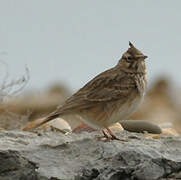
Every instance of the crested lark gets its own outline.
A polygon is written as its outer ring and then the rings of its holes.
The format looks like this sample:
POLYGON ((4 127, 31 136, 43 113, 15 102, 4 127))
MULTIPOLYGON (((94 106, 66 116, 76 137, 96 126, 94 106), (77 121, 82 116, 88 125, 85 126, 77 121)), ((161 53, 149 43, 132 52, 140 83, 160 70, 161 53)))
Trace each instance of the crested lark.
POLYGON ((146 87, 146 73, 145 60, 148 56, 143 55, 139 50, 135 48, 133 44, 130 41, 129 44, 130 48, 124 53, 119 61, 116 66, 98 75, 89 82, 69 98, 65 102, 65 103, 57 108, 54 112, 50 114, 39 124, 31 128, 35 128, 58 117, 73 114, 77 114, 81 116, 83 121, 87 124, 94 128, 101 130, 107 139, 118 139, 111 131, 108 127, 115 123, 126 118, 136 110, 138 106, 141 102, 144 96, 146 87), (107 129, 107 132, 111 135, 109 137, 103 129, 107 129))

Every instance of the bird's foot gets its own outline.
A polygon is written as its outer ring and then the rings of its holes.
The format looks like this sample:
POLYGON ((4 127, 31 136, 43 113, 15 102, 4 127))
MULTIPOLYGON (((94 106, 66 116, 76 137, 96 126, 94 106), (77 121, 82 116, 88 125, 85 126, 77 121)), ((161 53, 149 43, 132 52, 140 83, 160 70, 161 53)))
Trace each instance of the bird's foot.
POLYGON ((112 131, 108 128, 106 128, 111 137, 112 140, 116 140, 126 142, 129 140, 123 139, 116 137, 116 135, 114 135, 112 131))
POLYGON ((111 140, 116 140, 126 142, 128 142, 128 140, 116 137, 115 135, 111 135, 111 140))
POLYGON ((106 142, 109 142, 113 140, 124 141, 122 142, 126 142, 129 140, 123 139, 121 139, 117 137, 112 133, 111 133, 109 137, 104 130, 102 130, 103 136, 96 136, 96 139, 106 142))

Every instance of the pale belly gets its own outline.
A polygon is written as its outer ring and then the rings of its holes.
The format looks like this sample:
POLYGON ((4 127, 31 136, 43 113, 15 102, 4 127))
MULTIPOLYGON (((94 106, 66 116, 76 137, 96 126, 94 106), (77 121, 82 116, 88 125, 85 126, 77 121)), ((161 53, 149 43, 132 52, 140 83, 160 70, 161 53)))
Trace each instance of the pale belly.
MULTIPOLYGON (((140 96, 135 97, 137 98, 132 98, 135 100, 130 100, 126 102, 120 106, 120 109, 115 112, 108 118, 105 119, 107 120, 100 121, 102 120, 97 120, 94 116, 94 118, 92 117, 88 118, 88 116, 82 116, 82 121, 83 121, 88 125, 94 128, 99 129, 103 129, 112 125, 115 123, 125 119, 126 118, 136 111, 141 102, 142 102, 143 98, 144 95, 140 96)), ((98 117, 98 114, 97 115, 98 117)))
POLYGON ((109 126, 119 121, 123 120, 135 112, 143 100, 143 96, 139 97, 141 96, 139 96, 136 98, 131 102, 130 103, 128 102, 121 106, 119 110, 118 109, 117 113, 114 113, 110 120, 108 122, 109 126))

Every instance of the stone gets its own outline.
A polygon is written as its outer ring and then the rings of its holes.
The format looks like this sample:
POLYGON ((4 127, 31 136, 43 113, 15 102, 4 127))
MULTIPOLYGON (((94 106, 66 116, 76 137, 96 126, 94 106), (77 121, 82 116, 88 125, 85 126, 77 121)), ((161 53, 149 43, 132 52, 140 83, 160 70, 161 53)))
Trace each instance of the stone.
POLYGON ((71 133, 67 135, 57 132, 44 132, 34 133, 19 131, 6 131, 2 130, 0 133, 0 180, 68 180, 72 179, 77 180, 156 180, 160 179, 164 180, 168 179, 170 180, 180 176, 181 172, 181 137, 162 135, 157 139, 146 139, 143 134, 126 132, 125 130, 115 134, 119 137, 127 140, 127 142, 113 140, 109 142, 99 141, 94 137, 97 135, 101 135, 97 132, 83 132, 79 134, 71 133))

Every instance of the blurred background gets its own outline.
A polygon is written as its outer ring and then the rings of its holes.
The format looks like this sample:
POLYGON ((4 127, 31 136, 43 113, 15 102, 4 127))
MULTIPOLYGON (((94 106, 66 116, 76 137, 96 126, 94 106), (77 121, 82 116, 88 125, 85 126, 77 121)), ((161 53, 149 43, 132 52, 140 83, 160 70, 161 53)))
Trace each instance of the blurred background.
POLYGON ((38 0, 25 1, 21 0, 14 1, 10 0, 0 0, 0 65, 1 99, 2 102, 0 127, 8 129, 18 128, 24 125, 28 121, 35 119, 48 113, 53 110, 68 97, 91 79, 101 72, 115 65, 123 53, 128 47, 128 41, 130 41, 148 57, 147 64, 148 92, 144 102, 140 109, 129 119, 143 119, 153 121, 157 123, 171 123, 177 130, 181 132, 181 120, 180 109, 181 101, 180 82, 181 84, 180 57, 181 48, 180 44, 181 14, 180 9, 181 1, 177 0, 173 2, 168 0, 152 1, 146 1, 142 0, 138 1, 122 1, 118 0, 110 1, 85 1, 81 0, 71 1, 56 0, 52 1, 38 0))

